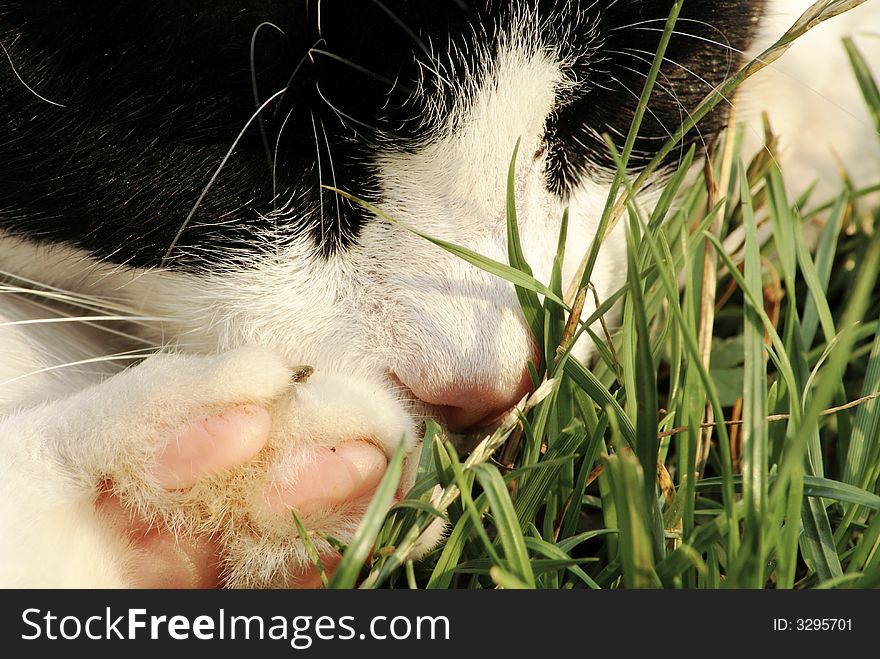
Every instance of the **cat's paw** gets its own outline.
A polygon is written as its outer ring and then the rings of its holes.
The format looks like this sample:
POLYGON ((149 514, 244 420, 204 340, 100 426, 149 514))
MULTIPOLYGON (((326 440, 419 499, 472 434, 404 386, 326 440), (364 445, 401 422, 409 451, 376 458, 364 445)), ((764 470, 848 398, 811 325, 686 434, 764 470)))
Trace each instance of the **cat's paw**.
MULTIPOLYGON (((290 511, 295 510, 310 533, 310 540, 329 566, 336 556, 325 535, 345 543, 350 541, 384 473, 388 458, 402 442, 408 454, 417 443, 413 420, 387 385, 353 376, 291 369, 271 352, 249 348, 207 359, 173 356, 140 365, 136 388, 125 387, 122 406, 128 408, 127 423, 119 418, 94 428, 89 446, 100 446, 98 432, 116 438, 114 455, 90 452, 87 460, 66 458, 67 462, 79 463, 89 482, 98 481, 135 519, 146 520, 149 526, 170 530, 177 540, 172 547, 165 532, 159 547, 180 553, 183 561, 204 556, 202 538, 210 537, 220 556, 219 582, 230 587, 280 587, 308 585, 312 564, 290 511)), ((147 547, 136 533, 133 543, 141 564, 155 534, 147 533, 147 547)))
POLYGON ((0 543, 0 554, 8 554, 11 574, 22 574, 21 585, 159 585, 149 574, 168 575, 167 585, 291 586, 310 585, 311 561, 298 536, 291 509, 296 510, 328 565, 334 562, 333 550, 322 534, 349 542, 385 470, 387 459, 401 442, 410 452, 417 442, 413 421, 388 386, 346 375, 309 372, 292 368, 272 351, 250 348, 209 357, 158 355, 91 388, 22 415, 0 427, 15 434, 18 455, 0 456, 0 471, 10 471, 14 477, 6 484, 13 498, 27 500, 15 515, 1 516, 15 541, 0 543), (70 552, 53 540, 61 519, 70 520, 70 552), (41 571, 41 565, 52 563, 53 570, 41 571), (25 524, 33 531, 18 535, 25 524))
POLYGON ((292 386, 292 370, 272 351, 250 348, 210 357, 157 355, 103 382, 59 400, 14 414, 0 422, 0 580, 5 585, 42 586, 128 586, 139 556, 129 539, 114 532, 95 510, 100 495, 113 496, 132 512, 158 525, 169 521, 171 527, 189 533, 191 512, 198 507, 188 495, 188 486, 258 455, 268 439, 271 426, 270 405, 292 386))
MULTIPOLYGON (((259 460, 241 469, 235 477, 219 484, 210 517, 228 520, 223 529, 226 584, 232 587, 286 587, 303 585, 302 575, 312 565, 304 544, 300 541, 292 511, 299 516, 319 554, 331 564, 336 555, 325 535, 346 544, 351 540, 384 473, 388 459, 401 443, 407 455, 413 455, 417 442, 415 424, 389 386, 347 375, 317 372, 304 383, 293 388, 274 408, 272 435, 259 460), (237 492, 232 498, 222 498, 222 492, 237 492)), ((402 494, 412 478, 405 478, 398 491, 402 494)))

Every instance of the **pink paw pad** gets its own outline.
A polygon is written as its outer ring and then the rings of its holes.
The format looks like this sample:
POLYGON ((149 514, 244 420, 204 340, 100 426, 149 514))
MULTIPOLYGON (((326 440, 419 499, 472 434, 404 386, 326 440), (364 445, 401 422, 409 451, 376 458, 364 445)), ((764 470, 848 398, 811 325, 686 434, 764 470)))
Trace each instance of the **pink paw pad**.
POLYGON ((381 481, 387 466, 387 458, 382 450, 372 444, 360 441, 347 443, 335 448, 321 448, 314 451, 315 460, 293 485, 286 486, 274 483, 266 493, 267 506, 272 512, 282 513, 292 508, 302 517, 323 509, 336 507, 343 503, 369 498, 381 481))
POLYGON ((200 419, 184 430, 175 440, 168 444, 160 455, 152 472, 160 486, 169 490, 189 488, 203 478, 241 464, 255 457, 268 441, 271 427, 271 418, 268 411, 256 405, 244 405, 225 409, 216 415, 200 419))

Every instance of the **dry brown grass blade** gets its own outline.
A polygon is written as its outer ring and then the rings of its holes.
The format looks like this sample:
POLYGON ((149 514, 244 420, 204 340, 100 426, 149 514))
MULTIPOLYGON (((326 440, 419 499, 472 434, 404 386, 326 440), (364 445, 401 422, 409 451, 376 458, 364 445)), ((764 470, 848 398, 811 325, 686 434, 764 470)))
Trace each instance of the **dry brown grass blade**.
MULTIPOLYGON (((820 414, 821 417, 831 416, 831 415, 846 411, 880 398, 880 391, 869 395, 849 402, 840 406, 823 410, 820 414)), ((671 430, 659 433, 657 437, 662 438, 670 437, 687 432, 691 429, 687 426, 683 426, 671 430)), ((791 416, 787 414, 779 414, 766 417, 767 423, 786 421, 790 420, 791 416)), ((743 426, 744 420, 727 420, 722 423, 728 427, 743 426)), ((721 424, 713 422, 712 427, 716 427, 721 424)), ((703 424, 700 428, 705 428, 707 424, 703 424)))

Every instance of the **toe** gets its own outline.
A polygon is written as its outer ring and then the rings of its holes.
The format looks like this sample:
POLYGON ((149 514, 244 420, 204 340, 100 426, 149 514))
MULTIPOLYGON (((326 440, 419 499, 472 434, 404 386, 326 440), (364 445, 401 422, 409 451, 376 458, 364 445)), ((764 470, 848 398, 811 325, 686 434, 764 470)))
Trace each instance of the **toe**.
POLYGON ((153 473, 160 486, 168 490, 189 488, 203 478, 241 464, 253 458, 267 442, 271 425, 270 413, 254 404, 229 408, 217 415, 202 419, 192 424, 174 441, 167 445, 159 457, 153 473))
POLYGON ((334 449, 324 448, 316 450, 317 457, 301 475, 297 482, 288 486, 275 485, 267 492, 266 497, 270 510, 277 512, 283 512, 292 507, 300 516, 307 516, 319 510, 334 507, 369 496, 379 484, 387 466, 387 458, 382 450, 366 442, 351 442, 334 449))

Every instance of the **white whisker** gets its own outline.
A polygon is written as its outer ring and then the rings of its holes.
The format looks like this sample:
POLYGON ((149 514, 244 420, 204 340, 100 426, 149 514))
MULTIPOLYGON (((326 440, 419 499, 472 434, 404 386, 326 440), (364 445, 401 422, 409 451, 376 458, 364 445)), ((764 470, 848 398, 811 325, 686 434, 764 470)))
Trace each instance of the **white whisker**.
POLYGON ((30 325, 78 322, 92 323, 117 321, 124 322, 131 322, 135 320, 142 321, 158 321, 167 320, 160 317, 138 317, 116 316, 69 316, 71 317, 46 318, 4 322, 0 323, 0 327, 6 327, 30 325))
POLYGON ((174 249, 177 245, 182 235, 190 223, 205 197, 216 181, 237 146, 255 119, 259 117, 262 111, 272 103, 277 98, 286 92, 287 86, 274 94, 266 100, 248 120, 234 141, 206 186, 200 195, 192 209, 178 230, 166 251, 159 265, 160 268, 164 267, 174 249))
POLYGON ((321 241, 323 245, 325 241, 325 228, 324 197, 324 191, 321 150, 314 113, 311 113, 311 121, 315 141, 316 153, 316 159, 318 178, 319 219, 320 223, 321 241))
POLYGON ((10 68, 17 79, 29 92, 39 99, 51 105, 62 108, 66 108, 66 105, 51 100, 43 96, 36 91, 26 82, 24 80, 18 72, 14 64, 11 56, 4 44, 0 41, 0 49, 2 49, 9 63, 10 68))
POLYGON ((117 361, 140 361, 158 352, 156 349, 139 349, 110 355, 79 360, 56 365, 49 366, 31 371, 6 380, 0 383, 0 388, 21 380, 30 377, 43 373, 51 372, 76 366, 117 361))
MULTIPOLYGON (((259 93, 256 69, 255 56, 256 40, 261 29, 265 27, 270 27, 276 30, 281 34, 286 37, 286 33, 277 25, 268 21, 264 21, 257 26, 254 30, 251 38, 249 56, 250 54, 250 63, 252 90, 254 99, 254 103, 257 108, 260 106, 259 93)), ((272 165, 272 156, 267 136, 264 117, 260 116, 259 121, 259 128, 269 164, 272 165)))
MULTIPOLYGON (((333 186, 338 189, 338 182, 336 177, 335 166, 333 160, 329 138, 323 120, 320 120, 321 126, 327 151, 328 161, 330 165, 331 177, 333 181, 333 186)), ((334 195, 337 217, 337 237, 341 239, 342 235, 342 224, 341 209, 339 195, 334 195)))

